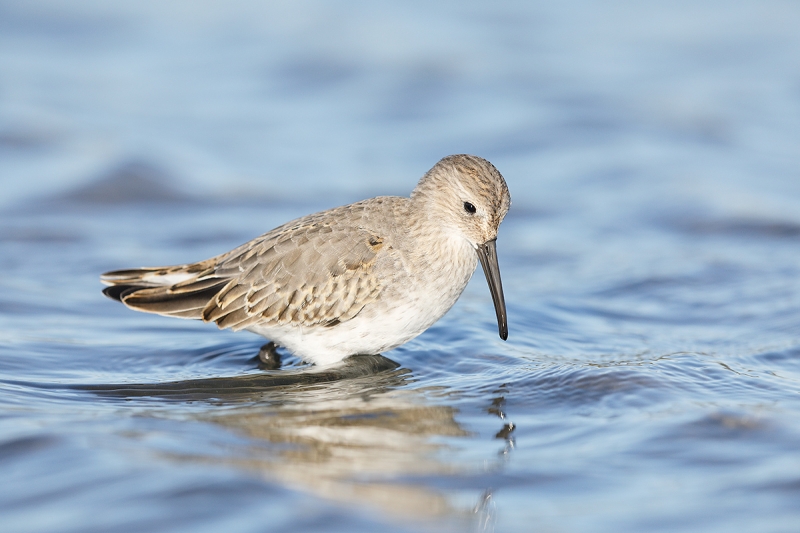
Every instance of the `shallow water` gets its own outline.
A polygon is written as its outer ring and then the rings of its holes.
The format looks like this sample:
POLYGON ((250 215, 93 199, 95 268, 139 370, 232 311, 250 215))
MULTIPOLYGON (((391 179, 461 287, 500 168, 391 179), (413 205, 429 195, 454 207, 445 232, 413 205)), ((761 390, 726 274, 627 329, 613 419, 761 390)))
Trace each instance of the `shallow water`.
POLYGON ((800 522, 800 32, 800 7, 791 2, 699 2, 645 7, 635 3, 407 3, 403 5, 301 3, 286 5, 138 2, 134 7, 84 1, 0 4, 0 400, 0 530, 19 531, 796 531, 800 522), (488 157, 506 177, 514 202, 497 241, 509 315, 509 341, 500 341, 484 277, 479 272, 453 310, 422 336, 383 357, 358 357, 342 369, 319 371, 287 355, 280 371, 263 371, 254 360, 263 339, 199 324, 134 313, 100 295, 99 273, 115 268, 188 262, 223 252, 295 216, 377 194, 406 194, 438 157, 460 151, 488 157))

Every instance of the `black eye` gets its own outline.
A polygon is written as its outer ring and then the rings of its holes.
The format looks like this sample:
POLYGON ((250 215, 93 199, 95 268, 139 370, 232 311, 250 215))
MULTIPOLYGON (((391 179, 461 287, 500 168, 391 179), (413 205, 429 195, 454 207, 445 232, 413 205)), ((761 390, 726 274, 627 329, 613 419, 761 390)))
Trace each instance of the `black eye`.
POLYGON ((464 202, 464 210, 470 214, 472 214, 476 213, 476 207, 472 204, 469 202, 464 202))

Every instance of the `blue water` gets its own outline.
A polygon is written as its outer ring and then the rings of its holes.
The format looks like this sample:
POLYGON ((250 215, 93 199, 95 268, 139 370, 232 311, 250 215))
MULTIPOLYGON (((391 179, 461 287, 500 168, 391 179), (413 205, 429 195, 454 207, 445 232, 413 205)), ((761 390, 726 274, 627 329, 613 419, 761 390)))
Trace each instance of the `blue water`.
POLYGON ((632 2, 380 3, 138 2, 130 4, 83 1, 0 2, 0 438, 0 529, 5 532, 180 531, 609 531, 791 532, 800 529, 800 115, 800 8, 796 2, 688 2, 657 5, 632 2), (336 372, 318 372, 288 355, 280 371, 264 371, 254 359, 264 339, 203 324, 135 313, 101 296, 98 275, 113 268, 190 262, 218 254, 296 216, 379 194, 408 194, 420 176, 443 155, 467 152, 489 158, 505 176, 514 202, 497 241, 509 316, 509 340, 500 341, 488 289, 479 272, 453 310, 422 336, 381 358, 363 358, 336 372))

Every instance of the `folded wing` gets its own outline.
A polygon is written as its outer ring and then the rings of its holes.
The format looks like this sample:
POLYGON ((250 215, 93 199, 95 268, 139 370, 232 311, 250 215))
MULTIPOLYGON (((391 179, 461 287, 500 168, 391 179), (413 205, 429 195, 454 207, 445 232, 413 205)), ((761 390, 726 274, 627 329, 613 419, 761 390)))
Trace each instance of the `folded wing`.
MULTIPOLYGON (((290 222, 228 253, 195 264, 114 271, 102 275, 102 281, 110 286, 102 292, 136 310, 170 316, 214 322, 221 328, 243 329, 256 325, 277 325, 332 326, 351 319, 378 296, 381 286, 372 269, 384 244, 382 237, 364 229, 353 231, 352 223, 345 227, 338 223, 338 208, 290 222)), ((348 208, 351 222, 356 205, 348 208)))

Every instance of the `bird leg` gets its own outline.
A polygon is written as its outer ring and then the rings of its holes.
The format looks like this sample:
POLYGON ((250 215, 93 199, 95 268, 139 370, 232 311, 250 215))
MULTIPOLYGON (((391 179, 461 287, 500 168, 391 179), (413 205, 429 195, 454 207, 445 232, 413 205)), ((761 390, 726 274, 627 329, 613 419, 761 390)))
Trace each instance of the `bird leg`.
POLYGON ((269 342, 260 348, 258 358, 260 363, 258 367, 264 370, 278 370, 281 366, 281 356, 277 350, 277 345, 273 342, 269 342))

